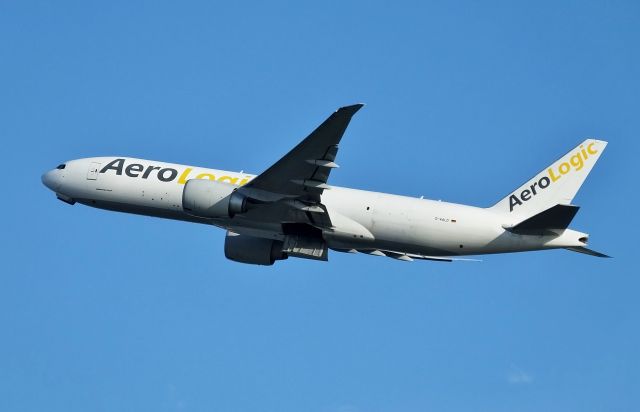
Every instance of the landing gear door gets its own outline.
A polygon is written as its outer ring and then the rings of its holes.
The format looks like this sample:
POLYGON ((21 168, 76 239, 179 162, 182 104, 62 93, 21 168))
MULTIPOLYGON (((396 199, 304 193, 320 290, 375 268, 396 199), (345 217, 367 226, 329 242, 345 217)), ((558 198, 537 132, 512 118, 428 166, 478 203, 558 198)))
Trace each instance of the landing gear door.
POLYGON ((100 163, 95 162, 91 162, 87 174, 87 180, 97 180, 98 174, 100 167, 100 163))

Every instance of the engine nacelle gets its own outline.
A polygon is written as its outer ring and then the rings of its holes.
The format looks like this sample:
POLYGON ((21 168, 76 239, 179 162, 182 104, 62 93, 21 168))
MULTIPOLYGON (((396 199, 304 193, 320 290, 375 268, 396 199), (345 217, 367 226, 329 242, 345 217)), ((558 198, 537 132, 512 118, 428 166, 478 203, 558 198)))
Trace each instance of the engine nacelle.
POLYGON ((287 259, 287 254, 283 252, 283 242, 276 240, 262 238, 238 234, 227 230, 224 249, 226 258, 237 262, 250 264, 265 265, 271 265, 277 260, 287 259))
POLYGON ((237 187, 228 183, 203 179, 193 179, 187 181, 183 190, 182 203, 183 210, 187 213, 194 216, 206 218, 221 218, 232 217, 237 214, 246 212, 246 197, 236 191, 237 187))

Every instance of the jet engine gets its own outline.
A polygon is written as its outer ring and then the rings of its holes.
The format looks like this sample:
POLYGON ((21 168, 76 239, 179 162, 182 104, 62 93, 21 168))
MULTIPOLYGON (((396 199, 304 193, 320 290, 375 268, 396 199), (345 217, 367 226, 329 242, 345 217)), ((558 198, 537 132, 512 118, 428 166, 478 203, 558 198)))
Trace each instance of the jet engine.
POLYGON ((227 230, 224 249, 226 258, 237 262, 250 264, 265 265, 272 265, 277 260, 287 259, 287 254, 283 252, 283 242, 275 240, 238 234, 227 230))
POLYGON ((206 218, 225 218, 232 217, 237 214, 246 212, 246 208, 247 198, 236 191, 237 187, 228 183, 203 179, 193 179, 187 181, 184 188, 182 198, 182 205, 184 212, 194 216, 206 218))

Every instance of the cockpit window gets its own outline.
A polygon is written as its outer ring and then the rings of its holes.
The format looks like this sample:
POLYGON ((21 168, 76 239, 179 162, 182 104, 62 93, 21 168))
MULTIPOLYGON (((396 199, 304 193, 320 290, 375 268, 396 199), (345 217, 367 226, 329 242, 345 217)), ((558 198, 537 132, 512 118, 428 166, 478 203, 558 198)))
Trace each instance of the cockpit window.
POLYGON ((61 164, 57 166, 56 169, 61 169, 59 170, 65 169, 66 165, 67 164, 61 164))

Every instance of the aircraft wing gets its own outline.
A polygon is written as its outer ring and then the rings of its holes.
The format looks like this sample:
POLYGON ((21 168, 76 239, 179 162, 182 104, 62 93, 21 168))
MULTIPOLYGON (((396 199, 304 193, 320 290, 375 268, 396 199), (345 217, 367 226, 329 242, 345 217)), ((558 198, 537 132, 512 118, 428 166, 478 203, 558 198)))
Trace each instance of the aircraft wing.
POLYGON ((329 188, 327 182, 331 169, 338 167, 335 161, 338 149, 338 145, 353 115, 364 105, 356 104, 338 109, 309 135, 288 153, 265 171, 243 186, 240 190, 255 199, 267 201, 275 201, 286 198, 302 201, 306 204, 319 204, 322 191, 329 188))

